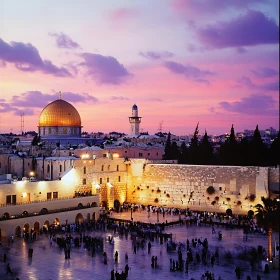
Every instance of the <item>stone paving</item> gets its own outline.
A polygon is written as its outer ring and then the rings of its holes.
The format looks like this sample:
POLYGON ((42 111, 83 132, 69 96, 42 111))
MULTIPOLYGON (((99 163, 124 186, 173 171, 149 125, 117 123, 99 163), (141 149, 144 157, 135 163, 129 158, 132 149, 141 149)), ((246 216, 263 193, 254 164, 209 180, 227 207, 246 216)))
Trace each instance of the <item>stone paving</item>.
MULTIPOLYGON (((113 269, 122 272, 127 262, 130 268, 128 278, 133 280, 168 279, 191 279, 200 280, 203 273, 209 271, 215 275, 215 279, 217 280, 219 276, 223 279, 236 279, 234 271, 236 264, 221 258, 219 265, 215 264, 213 267, 200 264, 190 264, 188 275, 184 272, 170 272, 169 267, 169 262, 170 258, 177 260, 177 251, 167 252, 166 248, 166 244, 160 245, 158 240, 152 242, 151 254, 147 254, 147 249, 138 251, 134 255, 132 244, 130 238, 120 237, 112 232, 105 232, 96 231, 86 233, 92 236, 103 236, 105 243, 104 249, 107 253, 108 259, 108 264, 104 266, 103 262, 102 253, 97 253, 95 257, 91 257, 91 254, 83 248, 72 248, 71 253, 71 259, 65 260, 64 251, 54 246, 50 246, 48 238, 44 235, 39 236, 38 240, 33 243, 28 243, 17 237, 14 242, 9 246, 4 240, 0 249, 0 280, 19 278, 21 280, 33 279, 31 280, 54 280, 58 279, 69 280, 90 279, 103 280, 110 279, 110 271, 113 269), (5 251, 14 275, 6 275, 6 265, 3 261, 3 255, 5 251), (158 268, 151 268, 151 258, 153 255, 158 257, 158 268), (33 259, 28 258, 28 250, 31 246, 34 250, 33 259), (108 235, 114 235, 114 245, 111 245, 108 241, 108 235), (117 263, 113 260, 115 251, 119 251, 119 259, 117 263), (129 257, 128 261, 125 260, 125 252, 127 252, 129 257)), ((173 238, 175 242, 186 242, 187 237, 190 241, 193 238, 207 237, 209 244, 209 249, 214 251, 217 246, 222 253, 225 250, 237 250, 244 246, 254 246, 261 245, 267 249, 267 237, 256 234, 249 235, 248 241, 243 241, 243 233, 241 229, 232 229, 216 228, 223 231, 223 241, 219 241, 216 235, 212 235, 212 229, 208 226, 176 226, 166 228, 165 233, 173 233, 173 238)), ((238 264, 242 269, 241 279, 245 279, 249 275, 252 280, 257 278, 258 273, 262 279, 274 280, 279 278, 279 270, 274 269, 268 274, 264 274, 258 266, 256 271, 251 271, 250 266, 244 262, 238 260, 238 264)), ((153 223, 157 221, 157 215, 153 214, 148 218, 146 213, 133 212, 133 217, 134 221, 140 220, 144 222, 149 221, 153 223)), ((113 214, 114 218, 130 219, 130 211, 125 213, 113 214)), ((172 221, 171 216, 159 217, 160 222, 167 220, 172 221)), ((186 259, 186 252, 183 250, 183 259, 186 259)))

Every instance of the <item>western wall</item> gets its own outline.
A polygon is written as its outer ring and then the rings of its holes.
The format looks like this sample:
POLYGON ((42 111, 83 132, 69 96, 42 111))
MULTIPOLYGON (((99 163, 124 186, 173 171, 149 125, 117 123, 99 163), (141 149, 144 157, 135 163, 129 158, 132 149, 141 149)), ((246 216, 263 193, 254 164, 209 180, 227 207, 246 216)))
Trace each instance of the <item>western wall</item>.
POLYGON ((244 166, 203 166, 171 164, 152 164, 147 161, 138 159, 131 159, 131 164, 128 169, 127 196, 127 201, 138 204, 151 205, 159 205, 169 207, 190 208, 190 209, 214 212, 225 212, 228 208, 232 209, 233 213, 239 214, 243 213, 246 214, 250 210, 255 210, 254 207, 257 203, 261 203, 261 196, 268 197, 269 193, 269 185, 274 184, 279 184, 279 168, 244 166), (211 186, 216 190, 213 194, 209 194, 206 190, 211 186))

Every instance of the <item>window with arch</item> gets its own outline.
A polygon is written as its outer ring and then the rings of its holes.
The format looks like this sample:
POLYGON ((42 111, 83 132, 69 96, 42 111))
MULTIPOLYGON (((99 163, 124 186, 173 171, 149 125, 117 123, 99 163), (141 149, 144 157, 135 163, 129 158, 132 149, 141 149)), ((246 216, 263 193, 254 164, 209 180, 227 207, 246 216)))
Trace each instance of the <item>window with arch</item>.
POLYGON ((121 182, 121 176, 118 176, 118 182, 121 182))
POLYGON ((60 163, 60 172, 62 172, 62 165, 60 163))
POLYGON ((108 172, 110 169, 110 165, 108 165, 108 172))
POLYGON ((101 166, 101 171, 104 171, 104 165, 101 166))
POLYGON ((86 174, 86 166, 84 166, 83 169, 83 173, 86 174))
POLYGON ((99 181, 100 184, 102 184, 102 178, 100 178, 99 181))
POLYGON ((107 179, 107 183, 109 183, 109 176, 107 179))
POLYGON ((50 165, 48 163, 47 169, 47 173, 51 172, 50 171, 50 165))
POLYGON ((119 165, 117 165, 116 168, 117 171, 119 171, 119 165))
POLYGON ((86 185, 86 178, 84 178, 83 181, 83 185, 86 185))

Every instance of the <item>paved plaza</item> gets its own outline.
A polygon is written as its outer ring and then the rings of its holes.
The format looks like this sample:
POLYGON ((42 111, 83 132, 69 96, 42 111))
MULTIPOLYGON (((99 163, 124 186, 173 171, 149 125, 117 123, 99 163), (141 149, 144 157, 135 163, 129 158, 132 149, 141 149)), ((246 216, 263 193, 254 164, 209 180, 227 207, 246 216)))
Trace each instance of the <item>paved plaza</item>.
MULTIPOLYGON (((267 279, 271 280, 278 279, 278 270, 271 270, 269 274, 264 274, 258 266, 254 272, 252 271, 250 265, 244 261, 239 260, 231 261, 224 258, 220 258, 218 265, 217 263, 212 267, 209 263, 206 267, 202 264, 190 264, 188 274, 180 271, 170 272, 170 258, 177 260, 178 256, 177 251, 167 252, 166 242, 161 246, 159 240, 155 239, 152 243, 151 253, 148 254, 147 245, 144 250, 138 250, 136 254, 133 254, 133 247, 130 237, 120 236, 116 233, 111 232, 92 231, 85 234, 104 238, 104 249, 107 253, 108 259, 108 264, 104 266, 103 261, 102 252, 98 252, 95 257, 92 257, 90 252, 82 247, 78 248, 71 248, 71 259, 65 259, 64 255, 64 251, 56 246, 51 246, 48 237, 41 234, 36 242, 26 242, 22 239, 16 238, 10 246, 4 239, 0 248, 0 280, 19 278, 21 280, 33 279, 31 280, 54 280, 58 279, 69 280, 89 279, 104 280, 110 280, 110 273, 112 269, 122 272, 127 262, 130 268, 128 275, 128 279, 138 280, 161 279, 191 279, 200 280, 202 275, 207 271, 214 273, 215 279, 237 279, 234 271, 237 263, 241 268, 241 279, 247 279, 248 274, 252 279, 257 279, 257 275, 261 275, 261 279, 267 279), (6 265, 8 264, 3 262, 3 254, 6 252, 13 274, 6 275, 6 265), (151 268, 151 256, 157 256, 158 260, 158 268, 151 268), (31 246, 34 250, 33 257, 28 259, 28 250, 31 246), (108 235, 114 236, 114 243, 113 245, 108 242, 108 235), (114 256, 115 251, 119 252, 118 262, 114 262, 114 256), (126 251, 128 254, 128 261, 124 259, 126 251)), ((187 239, 200 238, 207 238, 209 243, 209 250, 214 252, 218 246, 221 257, 224 251, 230 250, 232 252, 240 250, 245 246, 256 246, 260 245, 267 249, 267 237, 257 234, 250 234, 247 241, 243 241, 243 233, 242 229, 225 229, 221 227, 215 230, 222 230, 223 238, 220 242, 215 234, 212 235, 212 229, 208 226, 192 226, 179 225, 171 227, 167 227, 164 232, 173 234, 173 241, 185 243, 187 239)), ((173 220, 170 215, 164 217, 153 214, 148 218, 146 213, 134 212, 133 217, 134 221, 139 221, 155 223, 159 219, 160 222, 173 220)), ((122 213, 114 213, 112 217, 124 219, 130 219, 131 212, 126 212, 122 213)), ((186 260, 186 251, 183 251, 183 259, 186 260)), ((174 221, 179 217, 173 217, 174 221)), ((275 236, 278 240, 279 235, 275 236)))

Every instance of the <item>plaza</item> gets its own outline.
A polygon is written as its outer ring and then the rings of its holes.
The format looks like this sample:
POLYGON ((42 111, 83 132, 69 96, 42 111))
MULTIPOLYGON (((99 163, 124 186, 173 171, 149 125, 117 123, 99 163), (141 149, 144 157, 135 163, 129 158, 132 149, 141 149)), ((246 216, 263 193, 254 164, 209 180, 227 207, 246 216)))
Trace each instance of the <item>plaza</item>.
MULTIPOLYGON (((177 225, 165 228, 165 233, 172 233, 172 240, 176 243, 180 242, 185 244, 187 239, 191 240, 195 238, 207 238, 210 252, 214 252, 219 247, 219 265, 217 260, 212 268, 209 261, 206 266, 200 263, 190 263, 188 274, 183 271, 170 272, 170 258, 178 260, 178 254, 176 250, 167 252, 166 241, 161 245, 159 239, 153 240, 150 254, 148 255, 147 242, 144 250, 140 249, 134 255, 132 241, 129 234, 127 238, 111 231, 88 231, 84 234, 91 236, 102 237, 104 244, 104 250, 109 258, 106 266, 103 262, 102 252, 97 252, 93 258, 91 253, 82 246, 71 248, 71 259, 65 259, 63 250, 54 244, 50 246, 49 238, 44 234, 38 236, 36 242, 25 241, 21 238, 15 238, 13 243, 3 240, 0 249, 0 279, 13 279, 17 277, 21 280, 34 279, 38 280, 75 279, 86 279, 109 280, 111 270, 123 272, 126 264, 129 265, 128 279, 152 279, 156 277, 160 279, 201 279, 202 274, 208 271, 214 274, 216 279, 237 279, 234 271, 237 264, 241 269, 241 280, 249 276, 253 279, 257 279, 257 274, 263 279, 278 279, 279 270, 271 269, 269 274, 265 274, 257 264, 254 272, 248 263, 235 257, 235 253, 242 251, 246 247, 256 247, 261 244, 267 251, 267 236, 258 234, 249 234, 247 242, 243 240, 243 229, 228 229, 221 227, 215 227, 216 232, 221 231, 223 236, 222 240, 218 240, 217 234, 212 234, 212 227, 203 225, 199 226, 177 225), (159 265, 155 268, 151 267, 151 256, 157 256, 159 265), (6 266, 9 261, 13 274, 6 275, 6 266), (28 250, 31 246, 34 251, 33 257, 28 259, 28 250), (108 243, 108 236, 114 236, 114 244, 108 243), (119 252, 118 263, 114 259, 115 251, 119 252), (232 259, 226 257, 228 251, 232 252, 232 259), (3 263, 4 252, 7 256, 7 263, 3 263), (126 251, 128 255, 128 260, 124 259, 126 251)), ((178 216, 171 217, 171 215, 163 216, 152 212, 149 218, 146 212, 132 212, 133 220, 152 223, 178 220, 178 216)), ((131 219, 131 211, 119 213, 113 213, 111 217, 121 219, 131 219)), ((182 249, 183 259, 186 259, 186 250, 182 249)), ((273 239, 279 240, 279 234, 274 234, 273 239)), ((76 232, 72 236, 80 236, 76 232)), ((197 251, 190 245, 194 253, 197 251)), ((58 237, 64 234, 63 233, 55 235, 58 237)))

